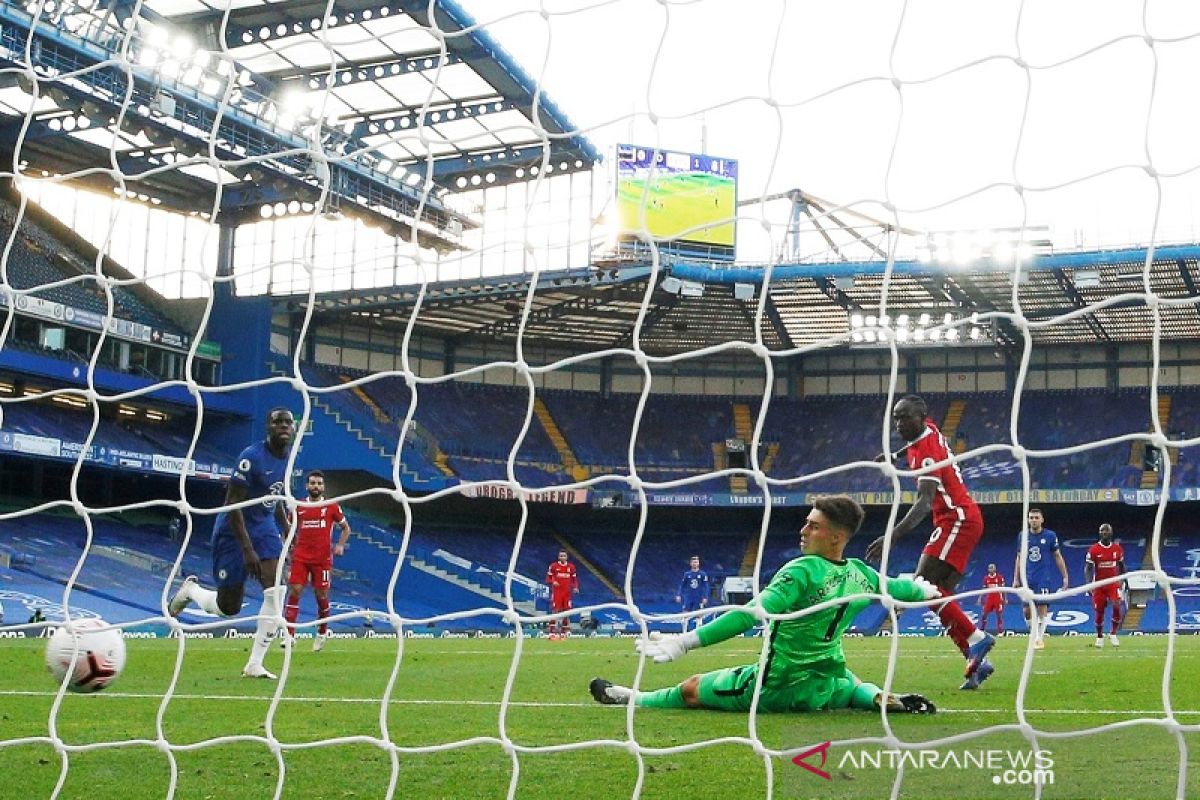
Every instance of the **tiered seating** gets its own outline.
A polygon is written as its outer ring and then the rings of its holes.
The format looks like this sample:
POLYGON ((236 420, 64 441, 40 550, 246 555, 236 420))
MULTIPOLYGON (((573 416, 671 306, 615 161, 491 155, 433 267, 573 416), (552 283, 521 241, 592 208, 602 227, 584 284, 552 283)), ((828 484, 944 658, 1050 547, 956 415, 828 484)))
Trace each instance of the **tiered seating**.
MULTIPOLYGON (((93 517, 92 550, 85 560, 71 597, 72 606, 99 614, 111 622, 128 622, 160 616, 163 587, 180 546, 168 539, 166 518, 135 525, 114 517, 93 517)), ((86 529, 81 518, 59 514, 40 514, 5 520, 5 536, 0 545, 13 559, 13 568, 0 570, 6 589, 53 605, 44 613, 51 622, 61 618, 62 587, 73 572, 86 544, 86 529)), ((363 608, 385 609, 386 581, 365 583, 341 572, 335 581, 331 597, 336 611, 363 608)), ((211 516, 198 515, 192 519, 196 528, 179 570, 181 575, 195 574, 210 582, 212 558, 209 543, 211 516)), ((261 601, 261 590, 253 580, 246 584, 246 615, 256 612, 261 601)), ((417 601, 396 605, 401 613, 411 616, 438 613, 417 601)), ((316 610, 309 591, 302 599, 302 619, 314 619, 316 610)), ((28 613, 9 597, 6 607, 11 622, 28 613)), ((212 622, 210 617, 188 613, 182 618, 187 622, 212 622)), ((239 617, 237 625, 244 629, 253 626, 253 621, 239 617)), ((335 627, 359 627, 358 623, 339 624, 335 627)))
MULTIPOLYGON (((91 409, 59 406, 44 402, 6 403, 3 408, 4 414, 2 426, 5 431, 29 434, 83 443, 90 432, 93 418, 91 409)), ((186 454, 192 436, 191 423, 185 419, 176 423, 127 425, 115 420, 102 418, 92 442, 93 446, 181 457, 186 454)), ((229 455, 205 443, 223 424, 218 418, 208 417, 193 457, 196 461, 223 464, 229 459, 229 455)))
MULTIPOLYGON (((856 461, 870 462, 880 451, 882 426, 888 414, 883 397, 772 398, 761 439, 780 446, 767 475, 778 480, 806 479, 788 485, 793 491, 891 491, 879 468, 868 465, 814 479, 804 477, 856 461)), ((447 456, 456 474, 467 480, 505 480, 508 453, 524 421, 528 399, 524 388, 457 382, 420 385, 415 421, 447 456)), ((641 479, 661 483, 699 476, 714 469, 714 445, 733 435, 733 398, 652 395, 646 403, 633 450, 641 479)), ((1021 406, 1020 443, 1031 450, 1063 448, 1148 429, 1150 404, 1145 390, 1024 393, 1021 406)), ((576 456, 596 474, 626 474, 629 441, 639 396, 627 394, 603 398, 595 394, 548 390, 540 394, 576 456)), ((1129 465, 1131 445, 1122 442, 1065 456, 1029 457, 1033 488, 1104 488, 1138 485, 1141 467, 1129 465)), ((321 399, 366 432, 379 431, 379 441, 395 441, 409 401, 409 391, 398 377, 368 380, 360 388, 387 417, 380 420, 371 406, 349 389, 322 395, 321 399)), ((996 444, 1010 444, 1011 397, 1003 392, 966 396, 965 409, 951 446, 958 453, 996 444)), ((560 486, 571 481, 541 424, 534 418, 516 457, 519 480, 531 487, 560 486)), ((963 458, 959 464, 970 488, 980 491, 1020 488, 1020 466, 1006 451, 963 458)), ((1177 391, 1168 431, 1200 436, 1200 392, 1177 391)), ((366 375, 337 367, 305 366, 305 378, 317 386, 339 385, 344 377, 366 375)), ((1193 484, 1199 459, 1184 449, 1172 484, 1193 484)), ((932 418, 941 422, 954 396, 927 396, 932 418)), ((694 491, 727 492, 728 481, 715 479, 687 488, 694 491)), ((433 461, 424 443, 409 441, 411 458, 433 461)), ((743 399, 758 415, 760 401, 743 399)), ((890 434, 890 450, 902 445, 890 434)))
MULTIPOLYGON (((781 449, 769 474, 772 478, 785 479, 794 478, 853 461, 871 461, 880 451, 881 427, 885 411, 882 398, 808 398, 803 400, 772 398, 764 425, 762 440, 780 442, 781 449)), ((863 468, 836 474, 815 482, 792 486, 812 491, 882 491, 889 485, 877 469, 863 468)))
MULTIPOLYGON (((524 388, 487 385, 461 382, 420 385, 417 391, 418 399, 416 418, 440 443, 444 451, 451 455, 496 458, 507 458, 524 422, 528 403, 528 393, 524 388)), ((518 459, 555 464, 560 458, 539 422, 533 418, 518 452, 518 459)))
MULTIPOLYGON (((8 280, 16 289, 29 289, 91 272, 69 259, 57 258, 54 254, 71 252, 66 245, 25 217, 13 242, 8 261, 8 280)), ((85 280, 33 292, 34 296, 101 314, 107 313, 107 298, 95 280, 85 280)), ((155 308, 145 303, 129 288, 114 285, 112 292, 118 316, 182 335, 183 331, 155 308)), ((5 204, 0 207, 0 241, 6 241, 11 235, 15 217, 15 208, 5 204)))

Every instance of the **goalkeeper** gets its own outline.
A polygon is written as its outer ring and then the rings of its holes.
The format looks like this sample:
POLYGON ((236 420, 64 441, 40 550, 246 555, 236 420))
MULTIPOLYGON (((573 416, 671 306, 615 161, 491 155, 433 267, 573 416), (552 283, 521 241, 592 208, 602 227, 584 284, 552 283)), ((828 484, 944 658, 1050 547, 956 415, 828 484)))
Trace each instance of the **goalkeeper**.
MULTIPOLYGON (((795 712, 842 708, 877 710, 885 703, 890 713, 934 713, 935 705, 921 695, 887 695, 876 685, 860 681, 846 666, 842 645, 842 636, 860 610, 872 602, 867 598, 857 598, 797 618, 771 621, 758 710, 776 712, 795 712)), ((858 559, 843 559, 845 544, 857 532, 865 516, 860 504, 845 495, 817 497, 801 532, 801 556, 785 565, 749 607, 759 606, 770 614, 783 615, 838 598, 867 593, 881 594, 881 575, 858 559)), ((640 693, 596 677, 589 686, 593 699, 604 704, 629 704, 653 708, 701 708, 747 712, 754 697, 758 663, 694 675, 675 687, 640 693)), ((754 613, 741 609, 729 611, 694 631, 681 635, 637 640, 637 651, 659 663, 674 661, 692 649, 719 643, 747 631, 760 621, 754 613)), ((912 580, 887 579, 887 593, 902 601, 932 600, 941 595, 936 587, 919 577, 912 580)))

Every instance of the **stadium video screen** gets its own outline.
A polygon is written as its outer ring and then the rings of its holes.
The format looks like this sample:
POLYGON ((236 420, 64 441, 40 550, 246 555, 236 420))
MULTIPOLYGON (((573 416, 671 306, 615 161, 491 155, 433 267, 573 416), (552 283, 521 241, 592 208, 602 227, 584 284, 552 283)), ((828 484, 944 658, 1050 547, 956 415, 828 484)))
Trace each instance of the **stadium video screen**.
POLYGON ((737 189, 737 160, 630 145, 617 145, 617 205, 621 236, 632 236, 642 231, 641 210, 645 194, 645 227, 654 239, 732 248, 735 242, 737 189))

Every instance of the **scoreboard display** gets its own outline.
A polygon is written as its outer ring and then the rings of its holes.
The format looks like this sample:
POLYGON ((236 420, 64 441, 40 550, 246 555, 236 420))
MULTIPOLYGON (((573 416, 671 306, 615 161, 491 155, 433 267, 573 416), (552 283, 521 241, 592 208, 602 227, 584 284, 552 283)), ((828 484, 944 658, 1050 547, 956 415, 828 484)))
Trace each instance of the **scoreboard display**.
POLYGON ((738 165, 736 160, 632 145, 617 145, 617 206, 621 237, 635 237, 647 234, 654 240, 732 248, 735 243, 738 165))

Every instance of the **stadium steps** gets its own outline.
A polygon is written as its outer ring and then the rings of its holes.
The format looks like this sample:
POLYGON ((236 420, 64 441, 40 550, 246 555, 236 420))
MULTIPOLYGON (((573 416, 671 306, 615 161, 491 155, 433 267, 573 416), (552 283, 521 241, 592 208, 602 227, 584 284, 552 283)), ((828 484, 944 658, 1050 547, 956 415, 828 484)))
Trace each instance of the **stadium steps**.
POLYGON ((438 440, 421 425, 414 420, 410 424, 410 431, 424 443, 434 466, 444 475, 448 477, 458 477, 449 463, 449 457, 441 448, 438 440))
POLYGON ((781 446, 779 442, 772 442, 767 445, 767 451, 760 465, 762 472, 768 474, 772 468, 780 450, 781 446))
POLYGON ((399 549, 383 541, 370 536, 357 527, 352 529, 351 536, 352 539, 359 539, 368 543, 393 555, 398 555, 399 549))
MULTIPOLYGON (((339 411, 326 404, 318 398, 313 397, 312 404, 333 418, 337 424, 343 427, 369 448, 383 458, 390 459, 394 456, 394 452, 390 452, 384 447, 376 443, 371 436, 356 426, 349 420, 343 417, 339 411)), ((304 435, 310 435, 307 431, 304 435)))
POLYGON ((941 430, 945 439, 951 446, 954 453, 966 452, 967 447, 966 441, 959 445, 957 441, 957 430, 960 425, 968 403, 960 398, 951 401, 941 426, 941 430))
POLYGON ((574 561, 594 575, 608 591, 610 591, 616 599, 624 599, 624 594, 613 579, 600 567, 581 553, 571 542, 557 532, 552 535, 562 549, 563 548, 574 561))
MULTIPOLYGON (((353 393, 372 413, 376 421, 381 424, 390 424, 391 421, 389 417, 367 393, 361 387, 356 385, 350 388, 353 393)), ((343 375, 338 375, 343 384, 351 382, 352 379, 343 375)))
MULTIPOLYGON (((1160 424, 1165 431, 1169 431, 1170 414, 1172 407, 1172 395, 1160 395, 1158 399, 1158 407, 1160 424)), ((1167 453, 1172 465, 1178 464, 1179 448, 1168 448, 1167 453)))
MULTIPOLYGON (((1140 622, 1146 612, 1148 605, 1147 601, 1135 605, 1133 591, 1129 591, 1125 611, 1121 624, 1121 629, 1134 631, 1139 630, 1140 622)), ((1156 570, 1153 547, 1146 547, 1142 562, 1138 569, 1149 570, 1156 570)), ((1166 417, 1159 417, 1165 423, 1166 417)))
MULTIPOLYGON (((429 574, 493 601, 503 606, 507 604, 506 599, 502 594, 480 586, 433 565, 427 563, 416 557, 407 556, 408 565, 429 574)), ((535 615, 537 611, 534 603, 529 601, 514 601, 513 605, 515 609, 530 615, 535 615)))
MULTIPOLYGON (((394 450, 390 451, 377 443, 372 437, 323 400, 319 395, 313 395, 311 401, 313 407, 319 409, 338 425, 343 428, 374 453, 390 463, 395 455, 394 450)), ((426 488, 430 486, 430 481, 411 470, 401 460, 400 465, 401 477, 407 479, 412 488, 426 488)), ((269 363, 268 368, 272 375, 286 375, 290 374, 273 363, 269 363)), ((303 432, 302 437, 311 436, 311 430, 303 432)), ((448 475, 453 476, 452 472, 448 475)))
MULTIPOLYGON (((337 410, 324 403, 319 397, 313 396, 312 401, 313 407, 319 409, 332 419, 336 424, 344 428, 371 451, 387 461, 390 466, 395 454, 394 450, 390 451, 376 442, 370 435, 363 431, 346 418, 337 410)), ((401 459, 400 466, 401 477, 408 480, 408 485, 414 488, 424 488, 430 486, 430 481, 411 470, 410 471, 401 459)), ((304 436, 310 436, 312 431, 305 431, 304 436)), ((445 473, 453 478, 453 471, 445 473)))
MULTIPOLYGON (((749 405, 744 403, 734 403, 733 412, 735 436, 745 441, 748 452, 753 434, 753 417, 749 405)), ((730 477, 730 489, 733 494, 746 494, 748 490, 748 477, 739 475, 730 477)), ((746 464, 750 463, 748 455, 746 464)))
POLYGON ((744 403, 736 403, 733 407, 733 415, 734 419, 735 435, 740 438, 749 443, 753 434, 753 417, 749 405, 744 403))
POLYGON ((541 397, 535 397, 534 412, 562 461, 564 468, 574 481, 583 481, 589 477, 589 469, 580 463, 550 411, 541 397))
POLYGON ((1135 631, 1139 629, 1140 622, 1146 611, 1146 606, 1136 606, 1131 604, 1126 606, 1126 611, 1121 622, 1121 629, 1135 631))
POLYGON ((744 551, 741 564, 738 573, 739 576, 752 576, 754 573, 755 564, 757 560, 760 544, 760 537, 756 535, 750 538, 744 551))
POLYGON ((448 457, 446 453, 439 448, 433 451, 432 463, 437 467, 440 472, 449 477, 457 477, 453 470, 448 463, 448 457))
POLYGON ((728 462, 725 442, 721 441, 712 444, 714 470, 719 471, 724 470, 728 462))
MULTIPOLYGON (((507 605, 503 595, 460 577, 411 555, 406 555, 405 559, 408 565, 500 604, 507 605)), ((399 555, 399 548, 356 529, 351 534, 352 538, 357 538, 391 555, 399 555)), ((532 615, 537 613, 534 602, 524 601, 514 601, 514 608, 532 615)))
MULTIPOLYGON (((1159 395, 1158 400, 1158 418, 1163 429, 1168 430, 1170 413, 1172 406, 1172 397, 1168 395, 1159 395)), ((1134 443, 1131 448, 1130 465, 1145 467, 1146 442, 1139 441, 1134 443)), ((1139 488, 1146 489, 1153 489, 1158 486, 1159 474, 1157 470, 1152 470, 1143 469, 1139 488)), ((1172 464, 1177 464, 1178 448, 1168 448, 1167 452, 1172 464)), ((1147 429, 1153 433, 1153 424, 1147 429)))

